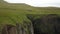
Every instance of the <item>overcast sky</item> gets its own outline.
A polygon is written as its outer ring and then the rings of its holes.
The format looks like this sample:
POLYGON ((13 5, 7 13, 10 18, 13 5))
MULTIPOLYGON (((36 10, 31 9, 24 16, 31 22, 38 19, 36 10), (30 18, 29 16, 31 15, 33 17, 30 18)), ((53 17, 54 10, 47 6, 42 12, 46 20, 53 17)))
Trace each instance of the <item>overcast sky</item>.
POLYGON ((42 7, 53 6, 60 7, 60 0, 4 0, 7 1, 9 3, 25 3, 29 5, 34 6, 42 7))

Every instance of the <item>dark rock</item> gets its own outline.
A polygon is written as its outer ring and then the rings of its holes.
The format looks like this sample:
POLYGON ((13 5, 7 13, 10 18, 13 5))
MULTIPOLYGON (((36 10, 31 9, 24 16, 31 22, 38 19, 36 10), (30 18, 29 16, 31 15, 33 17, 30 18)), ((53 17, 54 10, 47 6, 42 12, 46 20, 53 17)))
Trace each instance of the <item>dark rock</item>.
POLYGON ((16 27, 12 25, 5 25, 2 29, 2 34, 16 34, 16 27))
MULTIPOLYGON (((58 15, 54 14, 50 14, 48 15, 43 16, 40 18, 36 18, 36 20, 34 16, 33 18, 33 15, 32 15, 29 16, 28 14, 27 18, 30 19, 33 25, 34 30, 34 34, 58 34, 60 31, 60 17, 58 15)), ((35 16, 36 16, 36 15, 35 14, 35 16)))

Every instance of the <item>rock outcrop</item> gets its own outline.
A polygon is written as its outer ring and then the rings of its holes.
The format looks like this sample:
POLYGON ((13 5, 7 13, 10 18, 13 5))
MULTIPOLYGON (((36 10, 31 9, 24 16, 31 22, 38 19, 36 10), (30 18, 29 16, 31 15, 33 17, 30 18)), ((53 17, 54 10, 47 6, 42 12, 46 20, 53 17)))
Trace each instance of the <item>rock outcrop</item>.
POLYGON ((32 23, 28 23, 25 21, 24 20, 22 24, 16 23, 16 26, 10 25, 4 25, 4 27, 2 29, 1 34, 34 34, 33 30, 33 26, 32 23))
POLYGON ((44 16, 38 15, 28 15, 27 17, 31 22, 24 21, 21 23, 16 23, 16 26, 10 25, 5 25, 2 29, 2 30, 1 34, 60 34, 60 16, 55 14, 50 14, 48 15, 42 15, 44 16), (38 17, 37 18, 37 16, 38 16, 38 17))
POLYGON ((41 17, 40 16, 39 14, 40 19, 39 17, 38 19, 36 15, 31 15, 29 16, 28 14, 27 18, 30 19, 33 25, 34 29, 34 34, 60 34, 59 31, 60 33, 60 17, 58 15, 54 14, 48 14, 50 15, 45 15, 41 17))

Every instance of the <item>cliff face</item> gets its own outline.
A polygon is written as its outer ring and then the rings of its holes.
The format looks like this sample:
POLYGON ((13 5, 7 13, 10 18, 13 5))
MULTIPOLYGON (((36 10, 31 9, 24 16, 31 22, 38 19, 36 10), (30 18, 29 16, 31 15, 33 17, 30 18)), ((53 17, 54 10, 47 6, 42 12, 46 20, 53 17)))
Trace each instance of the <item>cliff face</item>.
POLYGON ((16 23, 16 25, 15 26, 11 25, 4 25, 4 27, 3 27, 1 32, 3 32, 0 34, 58 34, 59 33, 60 34, 59 31, 60 33, 60 15, 54 14, 50 14, 46 15, 40 14, 42 15, 27 15, 27 17, 31 22, 24 21, 21 23, 16 23))
POLYGON ((9 24, 4 25, 0 33, 1 34, 34 34, 33 24, 30 22, 30 23, 25 21, 24 20, 22 24, 16 23, 15 27, 14 25, 7 25, 9 24))
POLYGON ((28 19, 30 19, 33 25, 34 30, 34 34, 58 34, 59 33, 60 34, 59 31, 60 33, 60 16, 56 15, 57 14, 52 14, 46 15, 40 14, 42 15, 31 15, 29 16, 28 14, 28 19), (42 17, 40 16, 43 15, 42 17))

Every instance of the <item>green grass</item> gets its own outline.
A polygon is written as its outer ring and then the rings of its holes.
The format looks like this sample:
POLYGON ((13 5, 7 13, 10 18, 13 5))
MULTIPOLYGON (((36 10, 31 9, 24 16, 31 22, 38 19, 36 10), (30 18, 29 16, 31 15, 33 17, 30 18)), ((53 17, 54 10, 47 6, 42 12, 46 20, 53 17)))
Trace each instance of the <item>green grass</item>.
POLYGON ((41 7, 34 7, 24 4, 10 4, 6 3, 8 4, 4 3, 0 3, 0 24, 2 25, 6 24, 10 24, 15 25, 17 23, 15 22, 22 23, 24 21, 22 20, 29 21, 27 17, 25 16, 28 14, 59 14, 60 16, 60 8, 52 7, 43 7, 45 8, 41 7))

